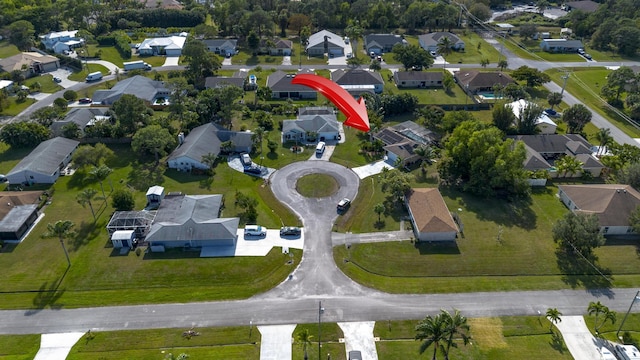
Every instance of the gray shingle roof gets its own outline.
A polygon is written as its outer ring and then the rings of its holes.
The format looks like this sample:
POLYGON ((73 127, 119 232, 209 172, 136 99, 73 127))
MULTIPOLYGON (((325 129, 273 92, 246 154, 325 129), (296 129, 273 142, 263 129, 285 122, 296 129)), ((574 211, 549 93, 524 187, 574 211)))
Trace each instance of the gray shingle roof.
POLYGON ((254 133, 248 132, 238 132, 225 130, 212 123, 208 123, 195 128, 186 136, 184 143, 172 152, 167 160, 170 160, 184 156, 199 162, 201 162, 202 157, 210 153, 216 155, 220 153, 220 146, 222 142, 231 140, 235 147, 239 148, 251 146, 252 142, 251 138, 254 133))
POLYGON ((435 72, 413 71, 395 71, 394 76, 396 82, 401 81, 442 81, 444 76, 442 72, 435 72))
POLYGON ((452 45, 453 45, 462 40, 459 37, 452 33, 446 32, 435 32, 431 33, 420 35, 419 38, 420 43, 427 47, 432 46, 436 46, 439 42, 441 38, 446 37, 450 39, 452 45))
POLYGON ((497 84, 504 86, 515 82, 508 74, 500 72, 484 72, 462 70, 454 73, 454 75, 461 87, 467 86, 475 88, 484 88, 491 87, 497 84))
POLYGON ((238 87, 243 88, 245 79, 244 77, 227 77, 221 76, 219 77, 209 77, 205 78, 205 88, 216 88, 220 87, 229 86, 229 85, 238 87))
POLYGON ((367 49, 374 46, 377 46, 381 48, 385 48, 386 47, 391 48, 398 43, 402 44, 402 43, 406 42, 400 35, 388 34, 372 34, 364 36, 364 40, 365 46, 367 49))
POLYGON ((27 170, 48 175, 54 174, 59 168, 64 159, 76 149, 79 144, 79 141, 59 137, 44 141, 40 144, 28 155, 19 162, 8 174, 12 174, 27 170))
POLYGON ((239 218, 218 218, 224 197, 217 195, 188 195, 166 196, 158 209, 154 222, 146 238, 147 241, 177 241, 223 239, 235 238, 239 223, 239 218))
POLYGON ((299 118, 294 120, 283 120, 283 133, 296 130, 302 132, 339 132, 339 126, 335 114, 323 114, 321 115, 307 115, 299 116, 299 118))
POLYGON ((318 45, 324 43, 324 36, 328 36, 328 42, 334 45, 334 46, 345 47, 344 41, 341 36, 326 30, 322 30, 309 36, 308 42, 307 49, 318 45))
POLYGON ((155 81, 140 75, 135 76, 121 81, 108 90, 97 90, 93 96, 93 102, 108 104, 114 102, 124 94, 131 94, 143 100, 150 102, 156 97, 159 92, 168 93, 170 92, 161 81, 155 81))
POLYGON ((59 135, 62 133, 62 128, 67 125, 71 123, 75 123, 82 130, 86 127, 88 123, 95 119, 96 116, 105 116, 105 114, 109 109, 104 107, 100 108, 87 108, 84 107, 80 108, 74 108, 66 114, 63 120, 53 122, 50 128, 54 134, 59 135))
POLYGON ((296 74, 286 73, 279 70, 273 73, 268 76, 266 85, 273 91, 278 92, 316 92, 309 87, 302 85, 294 84, 290 83, 297 74, 314 74, 314 72, 310 70, 306 70, 301 71, 296 74))
POLYGON ((340 69, 331 73, 331 80, 335 82, 340 85, 368 85, 385 84, 380 74, 377 72, 360 69, 346 70, 340 69))
POLYGON ((237 45, 237 39, 205 39, 207 40, 202 40, 202 41, 208 48, 210 47, 225 48, 235 48, 237 45))
POLYGON ((528 146, 540 153, 555 153, 562 154, 567 152, 567 144, 571 142, 577 142, 571 147, 576 148, 577 145, 581 144, 588 148, 591 146, 583 137, 577 134, 550 134, 546 135, 523 135, 513 136, 514 139, 523 141, 528 146))

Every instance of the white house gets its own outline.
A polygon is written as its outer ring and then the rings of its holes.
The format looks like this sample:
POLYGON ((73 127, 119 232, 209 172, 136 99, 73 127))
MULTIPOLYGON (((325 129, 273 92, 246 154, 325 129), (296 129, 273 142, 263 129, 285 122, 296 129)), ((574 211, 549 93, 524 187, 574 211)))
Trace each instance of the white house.
POLYGON ((6 176, 10 184, 50 184, 55 183, 61 172, 71 160, 73 154, 80 142, 61 137, 58 137, 45 141, 40 144, 28 155, 19 162, 6 176))
POLYGON ((542 40, 540 44, 540 48, 544 51, 549 52, 576 52, 580 48, 584 48, 584 46, 580 40, 569 40, 564 38, 562 39, 546 39, 542 40))
POLYGON ((420 46, 427 51, 432 51, 437 52, 439 44, 444 37, 448 38, 451 44, 451 49, 458 51, 464 50, 465 46, 465 42, 456 35, 452 33, 448 32, 435 32, 433 33, 423 34, 418 37, 420 46))
POLYGON ((183 36, 170 36, 168 37, 152 38, 146 39, 141 43, 138 49, 139 55, 146 56, 158 55, 175 56, 180 56, 187 38, 183 36))
POLYGON ((331 108, 323 107, 314 107, 310 108, 301 108, 297 119, 293 120, 283 120, 282 130, 283 136, 283 142, 292 141, 307 142, 311 137, 311 141, 337 140, 339 137, 339 124, 336 116, 331 108), (313 134, 313 137, 308 135, 313 134))
POLYGON ((584 213, 597 215, 600 227, 600 230, 603 235, 618 235, 635 234, 629 220, 630 214, 640 206, 640 193, 629 185, 621 184, 590 184, 586 185, 558 185, 558 195, 564 204, 574 213, 584 213))
POLYGON ((65 30, 66 31, 52 32, 45 35, 41 35, 40 38, 43 44, 47 50, 51 50, 58 54, 62 53, 66 50, 68 51, 74 48, 80 47, 84 45, 84 39, 76 37, 78 30, 69 31, 65 30))
POLYGON ((206 170, 210 168, 203 160, 203 156, 211 154, 215 156, 220 155, 222 143, 228 141, 232 142, 231 152, 250 152, 253 144, 252 140, 253 132, 239 132, 226 130, 212 123, 208 123, 195 128, 185 137, 181 134, 179 138, 180 145, 168 157, 168 167, 180 171, 190 171, 194 169, 206 170))
POLYGON ((417 241, 455 241, 458 230, 458 228, 441 195, 437 188, 413 188, 408 195, 405 196, 405 202, 407 206, 417 241))
POLYGON ((309 56, 323 56, 326 52, 330 57, 335 56, 337 57, 345 55, 345 49, 347 45, 342 37, 327 30, 323 30, 311 35, 308 40, 308 43, 306 47, 306 51, 309 56), (325 46, 325 40, 326 42, 326 49, 325 46))
MULTIPOLYGON (((557 124, 552 120, 543 112, 536 120, 536 127, 540 134, 553 134, 556 132, 557 124)), ((524 99, 521 99, 507 104, 504 106, 509 106, 512 110, 516 118, 519 118, 522 111, 529 106, 534 105, 534 104, 524 99)))

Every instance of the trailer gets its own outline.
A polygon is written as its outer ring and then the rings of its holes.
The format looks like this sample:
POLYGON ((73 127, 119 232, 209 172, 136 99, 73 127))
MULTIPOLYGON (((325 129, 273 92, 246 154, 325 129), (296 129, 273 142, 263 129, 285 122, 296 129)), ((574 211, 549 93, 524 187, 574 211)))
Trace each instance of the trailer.
POLYGON ((138 61, 124 62, 123 65, 125 71, 138 70, 151 70, 152 66, 141 60, 138 61))

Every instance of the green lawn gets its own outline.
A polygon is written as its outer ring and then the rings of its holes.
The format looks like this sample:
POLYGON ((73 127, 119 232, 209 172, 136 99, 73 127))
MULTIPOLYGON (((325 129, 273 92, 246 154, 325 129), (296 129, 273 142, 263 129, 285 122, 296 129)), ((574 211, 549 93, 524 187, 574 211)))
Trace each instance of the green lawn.
POLYGON ((120 67, 123 67, 123 62, 128 61, 132 61, 136 59, 123 59, 119 52, 118 52, 114 46, 103 46, 95 44, 88 44, 87 48, 90 57, 95 57, 97 52, 100 51, 100 59, 110 62, 120 67))
MULTIPOLYGON (((636 313, 630 313, 625 320, 623 325, 622 321, 626 313, 619 312, 616 317, 616 321, 613 325, 609 321, 599 329, 599 334, 605 339, 616 342, 621 341, 615 336, 619 329, 621 330, 618 336, 623 336, 627 331, 631 337, 631 343, 640 348, 640 314, 636 313)), ((592 334, 595 334, 594 321, 595 323, 595 316, 585 316, 585 322, 592 334)), ((606 299, 601 300, 603 305, 607 306, 608 304, 606 299)), ((633 307, 632 312, 637 312, 637 304, 633 307)), ((633 299, 629 299, 629 304, 630 304, 633 299)), ((598 322, 602 321, 601 316, 598 322)))
POLYGON ((88 68, 88 72, 85 67, 80 71, 75 72, 67 78, 73 81, 84 82, 88 74, 94 72, 100 71, 103 75, 107 75, 111 73, 107 68, 102 65, 98 64, 86 64, 88 68))
MULTIPOLYGON (((443 189, 443 196, 450 210, 458 213, 464 225, 464 236, 459 237, 455 245, 431 245, 424 243, 415 244, 409 241, 368 244, 354 244, 348 249, 343 246, 334 247, 334 261, 345 273, 359 283, 391 293, 457 292, 577 288, 604 286, 602 279, 593 269, 579 266, 577 270, 564 263, 559 264, 555 254, 555 245, 551 237, 550 228, 567 210, 556 198, 557 189, 552 184, 541 190, 536 190, 530 202, 507 202, 495 199, 481 199, 466 194, 443 189)), ((598 264, 603 270, 613 274, 613 286, 628 287, 638 280, 637 269, 640 264, 634 243, 609 241, 606 246, 595 250, 600 259, 598 264)), ((370 220, 374 215, 365 208, 371 205, 365 201, 361 210, 360 195, 354 203, 355 218, 360 218, 358 211, 366 212, 370 220)))
MULTIPOLYGON (((640 137, 640 130, 631 125, 609 109, 600 99, 600 89, 606 82, 606 76, 611 72, 601 67, 595 67, 591 68, 574 68, 567 82, 566 90, 580 100, 584 102, 584 104, 609 120, 617 127, 633 138, 640 137)), ((563 78, 564 72, 553 69, 545 72, 550 75, 553 81, 561 85, 563 84, 563 78)))
MULTIPOLYGON (((457 348, 451 348, 450 359, 454 360, 467 359, 488 359, 492 360, 529 359, 573 359, 560 336, 554 336, 549 333, 548 321, 542 318, 534 317, 503 317, 499 318, 469 318, 471 342, 467 347, 459 343, 457 348)), ((377 322, 374 329, 374 336, 379 337, 380 341, 376 342, 377 351, 379 359, 407 359, 430 358, 433 353, 433 347, 429 347, 423 355, 419 355, 420 341, 414 340, 416 326, 418 321, 406 320, 408 321, 385 321, 377 322)), ((438 351, 438 359, 443 358, 442 354, 438 351)))
POLYGON ((0 41, 0 59, 8 57, 19 54, 21 52, 20 51, 15 45, 11 44, 8 40, 3 40, 5 41, 0 41))
POLYGON ((54 93, 58 91, 63 89, 62 87, 53 81, 53 76, 48 74, 40 76, 30 78, 25 80, 24 85, 29 86, 36 82, 40 83, 41 88, 39 92, 46 93, 54 93))
MULTIPOLYGON (((439 105, 442 104, 469 104, 473 102, 462 90, 456 83, 448 93, 442 89, 410 89, 398 88, 393 81, 391 70, 382 70, 380 73, 384 81, 384 93, 388 94, 392 93, 397 94, 409 93, 417 97, 420 105, 431 104, 439 105)), ((440 68, 435 68, 428 70, 436 72, 443 70, 440 68)))
POLYGON ((36 99, 26 98, 23 102, 18 102, 17 96, 10 96, 8 99, 8 106, 4 107, 0 110, 0 115, 7 116, 16 116, 28 107, 36 102, 36 99))
POLYGON ((330 196, 338 190, 339 186, 334 177, 324 174, 310 174, 299 178, 296 184, 296 190, 302 195, 306 197, 320 198, 330 196))
MULTIPOLYGON (((148 254, 120 256, 111 248, 104 228, 113 210, 110 205, 100 200, 94 200, 94 207, 99 216, 95 225, 88 209, 83 209, 74 199, 80 190, 89 187, 100 190, 99 184, 89 181, 85 171, 78 171, 72 176, 60 178, 50 190, 54 192, 52 204, 46 208, 46 218, 36 226, 27 239, 17 246, 10 246, 0 259, 0 266, 5 269, 5 279, 0 286, 0 308, 31 308, 97 306, 168 302, 180 302, 245 298, 272 288, 283 280, 300 261, 302 251, 292 250, 294 264, 286 264, 291 259, 277 248, 264 257, 211 258, 201 259, 198 252, 169 251, 163 254, 148 254), (76 224, 77 236, 67 241, 72 263, 71 269, 65 275, 66 263, 59 242, 40 238, 48 223, 67 218, 76 224)), ((188 194, 220 193, 225 195, 225 207, 222 217, 237 216, 240 211, 234 204, 236 188, 258 200, 258 223, 271 228, 279 228, 282 224, 299 225, 297 218, 273 197, 268 187, 263 187, 263 181, 232 170, 223 162, 216 167, 213 178, 171 171, 157 171, 152 168, 152 159, 135 156, 127 145, 113 147, 116 151, 116 159, 109 164, 114 170, 105 183, 105 191, 109 194, 112 188, 128 187, 135 190, 136 208, 141 209, 145 205, 144 195, 148 186, 156 184, 164 186, 167 192, 178 191, 188 194)), ((14 151, 5 147, 0 155, 0 170, 8 171, 28 150, 14 151)))
POLYGON ((3 344, 0 348, 0 359, 5 360, 16 360, 21 359, 28 360, 34 358, 40 346, 40 334, 33 334, 31 335, 0 335, 0 344, 3 344))

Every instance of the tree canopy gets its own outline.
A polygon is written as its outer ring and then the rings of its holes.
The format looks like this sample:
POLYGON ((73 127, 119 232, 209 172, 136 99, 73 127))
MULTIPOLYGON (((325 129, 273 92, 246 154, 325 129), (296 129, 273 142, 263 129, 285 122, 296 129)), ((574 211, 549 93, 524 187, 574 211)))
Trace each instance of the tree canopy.
POLYGON ((563 218, 559 220, 553 225, 552 232, 554 241, 559 244, 560 248, 566 253, 578 253, 588 259, 593 258, 593 249, 600 246, 604 245, 605 239, 601 233, 597 215, 593 214, 578 213, 568 212, 563 218))
POLYGON ((158 125, 151 125, 138 130, 132 139, 131 145, 133 150, 138 153, 142 153, 146 152, 154 155, 157 164, 159 161, 159 156, 165 156, 175 145, 176 141, 175 139, 168 130, 158 125))
POLYGON ((516 80, 526 81, 528 87, 535 87, 551 81, 550 76, 544 73, 537 69, 526 66, 522 66, 512 72, 511 75, 516 80))
POLYGON ((433 59, 431 55, 425 50, 421 47, 417 45, 408 45, 396 44, 393 48, 393 56, 395 60, 403 64, 404 70, 407 71, 415 67, 422 69, 430 67, 433 63, 433 59))
POLYGON ((511 196, 526 196, 530 191, 523 165, 526 155, 525 147, 521 142, 515 143, 510 139, 503 140, 503 133, 495 127, 485 125, 477 121, 465 121, 456 128, 445 143, 447 155, 439 164, 438 169, 441 179, 449 184, 456 184, 461 183, 463 190, 477 195, 486 196, 495 195, 497 191, 504 192, 511 196))

